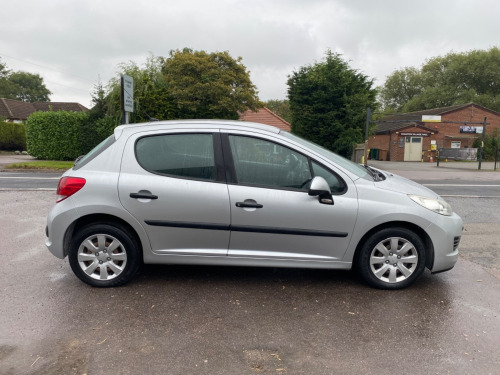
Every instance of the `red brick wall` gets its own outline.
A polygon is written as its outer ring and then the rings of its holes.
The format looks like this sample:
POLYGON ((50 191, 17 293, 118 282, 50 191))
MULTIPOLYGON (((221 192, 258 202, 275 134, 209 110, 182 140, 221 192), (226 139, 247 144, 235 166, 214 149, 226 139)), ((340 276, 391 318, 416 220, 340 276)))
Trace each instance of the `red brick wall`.
MULTIPOLYGON (((483 123, 485 116, 487 119, 486 134, 498 134, 498 129, 500 129, 500 116, 496 114, 477 107, 472 105, 466 108, 446 114, 442 116, 442 121, 473 122, 483 123)), ((450 148, 452 141, 461 141, 461 148, 469 147, 473 147, 474 139, 452 139, 445 136, 464 136, 465 134, 460 134, 460 127, 464 124, 426 123, 425 126, 438 130, 440 134, 436 134, 434 139, 436 139, 438 148, 450 148)), ((481 137, 481 134, 476 134, 476 137, 481 137)), ((481 125, 475 124, 471 126, 483 126, 481 125)))
MULTIPOLYGON (((455 136, 462 137, 468 135, 460 133, 460 126, 465 125, 461 122, 472 122, 483 123, 485 117, 487 117, 486 135, 498 134, 500 127, 500 115, 483 109, 471 104, 471 106, 443 115, 441 121, 455 121, 460 122, 455 124, 439 123, 427 123, 421 124, 425 127, 437 131, 437 133, 432 134, 428 137, 423 137, 422 149, 424 153, 424 161, 429 161, 429 156, 434 153, 428 151, 431 149, 431 140, 436 140, 437 148, 450 148, 452 141, 461 141, 461 148, 473 147, 474 137, 468 139, 462 138, 449 138, 455 136)), ((404 137, 398 133, 427 133, 424 129, 416 127, 409 127, 394 131, 389 135, 384 134, 371 136, 368 143, 368 148, 378 148, 382 150, 389 150, 389 156, 391 161, 404 161, 404 137), (403 147, 399 147, 399 139, 403 137, 403 147)), ((472 136, 481 137, 481 134, 469 134, 472 136)), ((478 124, 474 124, 470 126, 482 127, 478 124)))

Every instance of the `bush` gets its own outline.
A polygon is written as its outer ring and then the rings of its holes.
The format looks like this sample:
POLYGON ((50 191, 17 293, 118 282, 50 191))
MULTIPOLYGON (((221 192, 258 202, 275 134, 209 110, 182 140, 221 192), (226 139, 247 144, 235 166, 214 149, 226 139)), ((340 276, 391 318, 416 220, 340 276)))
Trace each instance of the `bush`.
POLYGON ((21 123, 0 122, 0 150, 19 150, 21 151, 26 150, 26 134, 25 125, 21 123))
POLYGON ((86 112, 75 112, 60 111, 56 112, 36 112, 29 116, 26 125, 26 132, 28 153, 33 156, 40 159, 63 160, 73 160, 79 156, 85 154, 98 144, 104 137, 100 136, 95 127, 90 124, 89 117, 86 112))
MULTIPOLYGON (((482 160, 487 161, 493 161, 495 157, 495 153, 496 149, 499 145, 499 140, 498 129, 492 135, 486 134, 484 139, 483 158, 482 160)), ((479 156, 479 149, 481 146, 481 142, 482 138, 481 136, 474 141, 473 147, 478 149, 478 158, 479 156)))

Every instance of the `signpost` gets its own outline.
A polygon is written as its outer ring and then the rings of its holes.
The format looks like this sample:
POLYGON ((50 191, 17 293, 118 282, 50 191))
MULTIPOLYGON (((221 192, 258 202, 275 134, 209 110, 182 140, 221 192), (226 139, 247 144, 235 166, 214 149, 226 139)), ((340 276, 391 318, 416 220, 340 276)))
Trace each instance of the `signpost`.
POLYGON ((122 124, 129 124, 129 113, 134 112, 134 107, 133 84, 133 77, 126 75, 121 75, 121 95, 122 117, 122 124))

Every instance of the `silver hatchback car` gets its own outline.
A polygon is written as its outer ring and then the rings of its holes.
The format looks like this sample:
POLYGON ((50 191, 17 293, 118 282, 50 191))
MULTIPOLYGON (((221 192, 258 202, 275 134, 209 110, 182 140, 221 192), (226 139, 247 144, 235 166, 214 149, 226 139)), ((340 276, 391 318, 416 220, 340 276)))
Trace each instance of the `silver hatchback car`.
POLYGON ((130 280, 142 263, 322 268, 350 270, 354 266, 369 285, 384 289, 400 289, 414 282, 427 267, 433 273, 451 270, 459 257, 457 249, 462 231, 462 221, 436 193, 416 183, 393 174, 356 164, 303 139, 270 126, 236 121, 188 120, 125 125, 117 127, 112 135, 78 161, 59 181, 57 202, 47 217, 46 244, 55 257, 68 257, 73 271, 83 282, 99 287, 118 286, 130 280))

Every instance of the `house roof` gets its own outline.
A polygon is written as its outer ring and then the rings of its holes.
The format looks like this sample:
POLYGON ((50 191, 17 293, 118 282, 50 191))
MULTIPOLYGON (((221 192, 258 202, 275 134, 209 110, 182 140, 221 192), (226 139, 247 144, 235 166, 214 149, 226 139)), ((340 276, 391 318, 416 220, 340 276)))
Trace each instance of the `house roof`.
POLYGON ((77 112, 84 111, 88 111, 89 109, 78 103, 74 102, 34 102, 33 105, 37 111, 51 111, 49 110, 58 111, 72 111, 77 112))
POLYGON ((264 124, 274 126, 280 129, 290 132, 291 128, 290 124, 282 118, 264 106, 256 111, 248 110, 242 113, 239 113, 240 119, 242 121, 252 122, 264 124))
POLYGON ((29 103, 10 99, 0 98, 0 116, 6 117, 7 119, 16 120, 25 120, 32 113, 36 111, 32 103, 29 103))
POLYGON ((494 114, 500 116, 500 113, 494 111, 473 103, 464 104, 444 107, 398 114, 384 117, 377 121, 377 126, 375 130, 375 134, 381 134, 407 127, 412 125, 415 126, 422 123, 422 115, 443 115, 469 107, 474 106, 493 113, 494 114))
POLYGON ((88 111, 87 108, 78 103, 70 102, 39 102, 31 103, 10 99, 0 98, 0 115, 10 120, 26 120, 31 113, 38 111, 58 111, 62 110, 67 111, 74 111, 78 112, 83 111, 88 111))

